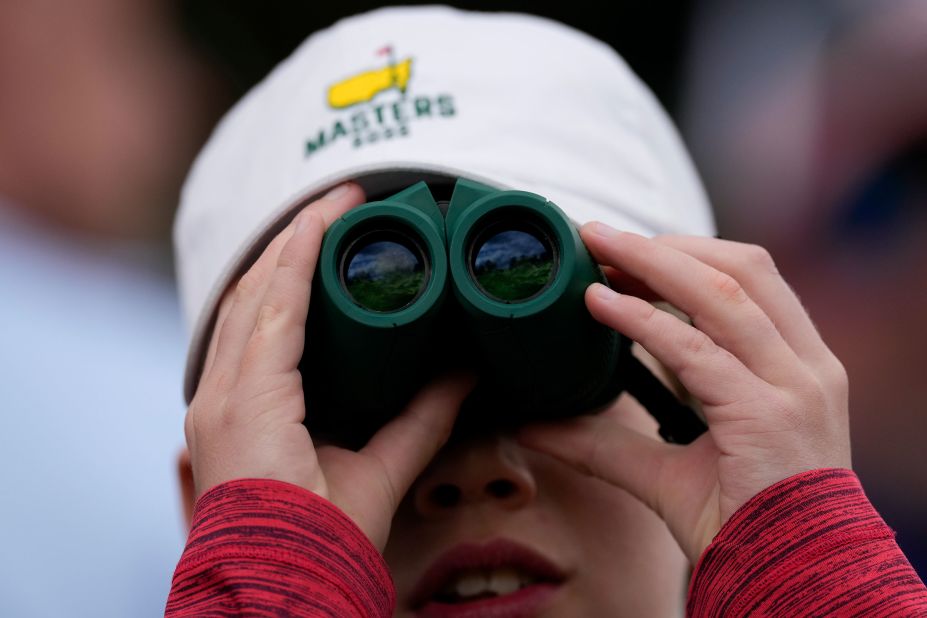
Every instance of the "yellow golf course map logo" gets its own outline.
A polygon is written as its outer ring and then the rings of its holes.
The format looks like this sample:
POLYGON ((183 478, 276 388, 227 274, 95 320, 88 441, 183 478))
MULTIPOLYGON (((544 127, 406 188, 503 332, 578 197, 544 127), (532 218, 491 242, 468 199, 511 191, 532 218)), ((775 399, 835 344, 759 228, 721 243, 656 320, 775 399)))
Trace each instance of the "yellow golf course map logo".
POLYGON ((392 45, 377 50, 376 56, 387 56, 386 65, 360 71, 331 83, 324 94, 328 108, 344 113, 306 140, 305 156, 310 156, 339 141, 348 140, 356 148, 411 135, 412 124, 421 121, 455 117, 456 112, 453 96, 445 93, 430 95, 411 92, 410 85, 413 79, 414 58, 410 56, 398 61, 394 57, 392 45))
POLYGON ((395 65, 391 64, 381 69, 367 71, 348 78, 331 86, 328 91, 328 103, 332 108, 339 109, 370 101, 379 93, 395 88, 404 94, 408 84, 411 72, 412 58, 407 58, 395 65))

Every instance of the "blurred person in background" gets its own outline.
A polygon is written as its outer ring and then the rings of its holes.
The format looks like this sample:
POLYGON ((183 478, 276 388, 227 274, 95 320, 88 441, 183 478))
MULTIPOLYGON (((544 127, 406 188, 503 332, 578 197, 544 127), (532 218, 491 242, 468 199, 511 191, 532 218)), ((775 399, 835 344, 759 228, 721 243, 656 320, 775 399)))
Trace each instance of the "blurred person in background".
POLYGON ((215 82, 186 47, 167 3, 151 1, 92 0, 80 2, 44 0, 0 3, 0 339, 0 382, 4 425, 0 433, 0 524, 4 545, 0 562, 0 617, 115 617, 160 615, 184 536, 174 481, 174 456, 182 444, 183 403, 178 382, 182 370, 183 338, 166 240, 180 181, 216 110, 215 82))
POLYGON ((721 235, 767 246, 850 375, 854 464, 876 506, 898 533, 898 541, 923 578, 927 572, 927 468, 921 464, 923 437, 927 431, 925 364, 927 357, 927 83, 927 4, 919 0, 802 2, 777 0, 746 3, 716 0, 701 5, 694 22, 683 128, 717 209, 721 235))

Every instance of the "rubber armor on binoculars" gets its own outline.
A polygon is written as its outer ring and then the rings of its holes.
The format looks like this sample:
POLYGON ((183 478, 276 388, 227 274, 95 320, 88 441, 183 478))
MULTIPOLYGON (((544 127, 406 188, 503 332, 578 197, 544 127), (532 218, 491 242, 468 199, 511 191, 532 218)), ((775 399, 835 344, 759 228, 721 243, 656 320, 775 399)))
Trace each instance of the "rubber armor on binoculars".
POLYGON ((630 340, 593 320, 584 303, 584 292, 592 282, 608 283, 582 242, 576 228, 560 208, 539 195, 521 191, 501 191, 460 178, 448 203, 437 203, 426 183, 420 182, 388 198, 353 208, 330 226, 324 237, 315 277, 301 368, 307 405, 307 426, 316 438, 357 448, 406 406, 417 391, 442 371, 460 366, 477 372, 480 381, 462 406, 455 431, 482 431, 597 412, 627 389, 660 423, 664 439, 686 444, 706 429, 693 411, 680 403, 630 352, 630 340))

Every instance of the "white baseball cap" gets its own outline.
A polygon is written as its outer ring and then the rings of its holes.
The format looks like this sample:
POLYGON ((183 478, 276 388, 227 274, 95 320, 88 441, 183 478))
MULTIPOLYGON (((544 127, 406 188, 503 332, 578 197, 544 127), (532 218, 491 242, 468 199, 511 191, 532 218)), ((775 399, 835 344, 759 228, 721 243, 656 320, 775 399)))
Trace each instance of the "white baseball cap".
POLYGON ((465 177, 499 188, 535 192, 558 204, 576 224, 598 219, 618 228, 649 235, 661 233, 715 234, 713 217, 701 183, 673 125, 659 103, 610 46, 579 31, 547 19, 522 14, 469 12, 433 6, 387 8, 344 19, 312 35, 225 116, 196 160, 184 186, 174 231, 177 270, 185 317, 192 330, 185 377, 185 397, 192 400, 219 300, 229 283, 250 265, 273 235, 283 228, 301 207, 346 180, 356 181, 371 195, 400 190, 417 181, 465 177))

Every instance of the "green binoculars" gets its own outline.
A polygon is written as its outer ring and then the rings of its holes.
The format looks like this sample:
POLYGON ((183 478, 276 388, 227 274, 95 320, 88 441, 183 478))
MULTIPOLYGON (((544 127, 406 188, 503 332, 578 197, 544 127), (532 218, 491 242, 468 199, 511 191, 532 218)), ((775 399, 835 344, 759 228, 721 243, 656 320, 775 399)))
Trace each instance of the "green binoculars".
POLYGON ((417 391, 440 372, 465 367, 477 373, 480 381, 462 405, 455 431, 483 431, 510 428, 532 421, 551 420, 600 411, 625 390, 641 403, 660 424, 660 433, 668 442, 689 443, 705 430, 705 424, 630 353, 631 340, 594 320, 584 305, 584 291, 592 283, 608 281, 583 244, 576 227, 557 206, 539 195, 521 191, 503 191, 459 178, 449 199, 437 201, 424 181, 394 195, 356 207, 334 222, 325 234, 317 266, 301 364, 307 408, 306 424, 315 438, 357 448, 380 427, 403 410, 417 391))

